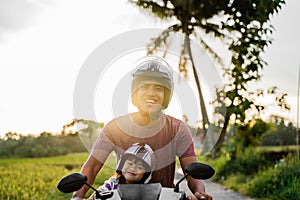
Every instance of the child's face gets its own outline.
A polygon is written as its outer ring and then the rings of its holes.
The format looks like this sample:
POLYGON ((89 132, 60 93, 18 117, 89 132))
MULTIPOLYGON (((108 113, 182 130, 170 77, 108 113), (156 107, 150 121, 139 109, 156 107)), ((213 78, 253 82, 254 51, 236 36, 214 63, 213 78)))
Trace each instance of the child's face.
POLYGON ((139 181, 143 178, 145 171, 146 171, 145 168, 143 161, 133 156, 131 156, 126 160, 122 169, 122 173, 126 181, 126 183, 135 183, 139 181))

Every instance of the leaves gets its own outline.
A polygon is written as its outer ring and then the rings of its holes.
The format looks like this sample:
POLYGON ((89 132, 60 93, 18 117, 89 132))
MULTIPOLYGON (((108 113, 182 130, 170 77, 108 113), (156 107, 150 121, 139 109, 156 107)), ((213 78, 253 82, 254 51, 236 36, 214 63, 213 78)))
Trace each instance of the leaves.
MULTIPOLYGON (((274 29, 269 22, 270 16, 278 11, 285 2, 284 0, 267 0, 263 1, 257 0, 241 0, 237 1, 227 0, 132 0, 130 2, 145 10, 149 11, 153 15, 162 19, 177 19, 176 23, 167 29, 155 40, 155 44, 148 54, 153 53, 153 49, 156 49, 162 46, 166 46, 166 39, 170 36, 170 32, 181 32, 189 36, 193 34, 197 40, 198 44, 207 50, 208 53, 220 63, 223 63, 217 55, 209 46, 205 41, 203 37, 199 37, 199 33, 204 33, 222 41, 228 45, 228 49, 232 54, 232 63, 235 68, 241 68, 236 73, 234 77, 231 73, 232 79, 238 83, 242 80, 246 84, 250 81, 260 79, 259 72, 266 64, 260 56, 264 49, 272 42, 270 35, 274 29), (247 76, 248 72, 252 74, 247 76)), ((187 60, 186 51, 182 47, 181 56, 182 58, 179 63, 179 70, 187 75, 187 60)))

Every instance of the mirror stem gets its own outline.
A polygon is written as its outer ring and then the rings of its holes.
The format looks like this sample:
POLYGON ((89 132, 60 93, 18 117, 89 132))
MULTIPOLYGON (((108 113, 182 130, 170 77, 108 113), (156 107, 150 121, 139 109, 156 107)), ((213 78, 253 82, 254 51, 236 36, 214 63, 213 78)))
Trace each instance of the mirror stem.
POLYGON ((189 175, 187 174, 183 176, 177 183, 174 189, 174 192, 179 192, 179 184, 189 175))
POLYGON ((99 199, 100 199, 100 194, 98 190, 96 189, 91 185, 86 182, 84 182, 85 184, 95 191, 96 194, 96 198, 99 199))

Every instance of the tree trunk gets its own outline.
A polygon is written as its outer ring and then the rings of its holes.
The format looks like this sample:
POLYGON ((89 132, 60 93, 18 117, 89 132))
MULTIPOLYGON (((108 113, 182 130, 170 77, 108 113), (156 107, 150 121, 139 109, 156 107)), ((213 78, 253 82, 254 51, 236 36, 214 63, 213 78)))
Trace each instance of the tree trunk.
POLYGON ((185 44, 187 47, 188 55, 189 55, 192 66, 194 78, 196 83, 197 88, 199 96, 200 103, 200 107, 202 115, 203 121, 203 129, 205 132, 206 135, 207 131, 207 127, 208 127, 210 123, 208 117, 206 108, 204 100, 203 95, 200 84, 196 68, 195 67, 195 66, 191 50, 190 40, 189 35, 186 35, 185 38, 185 44))
POLYGON ((226 114, 223 127, 221 131, 221 133, 214 147, 213 153, 215 156, 218 152, 219 153, 220 150, 224 141, 225 135, 226 137, 227 128, 229 123, 230 115, 226 113, 226 114))

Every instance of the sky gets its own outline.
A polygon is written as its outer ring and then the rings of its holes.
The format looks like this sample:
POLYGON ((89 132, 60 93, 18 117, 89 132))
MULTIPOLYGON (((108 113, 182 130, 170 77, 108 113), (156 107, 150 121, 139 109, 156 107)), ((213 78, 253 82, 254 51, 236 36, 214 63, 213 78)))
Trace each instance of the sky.
MULTIPOLYGON (((54 0, 50 1, 44 0, 0 0, 0 97, 0 136, 9 131, 26 134, 30 133, 37 134, 44 131, 55 132, 61 131, 63 125, 69 123, 74 117, 74 92, 80 74, 86 61, 93 52, 107 41, 124 32, 146 28, 165 28, 167 25, 143 13, 125 0, 104 1, 94 0, 54 0)), ((272 18, 272 23, 276 29, 273 35, 274 40, 272 45, 267 49, 264 58, 268 63, 262 73, 262 81, 252 86, 266 88, 278 85, 280 92, 288 94, 288 102, 292 108, 290 113, 281 113, 291 120, 296 121, 297 99, 297 88, 300 59, 299 44, 300 26, 294 22, 300 18, 300 1, 294 0, 287 0, 281 11, 272 18)), ((98 92, 94 97, 100 101, 102 97, 98 92)), ((171 105, 176 111, 177 101, 171 105)), ((103 112, 99 116, 105 116, 110 115, 103 112)), ((139 49, 134 52, 140 54, 139 49)))

